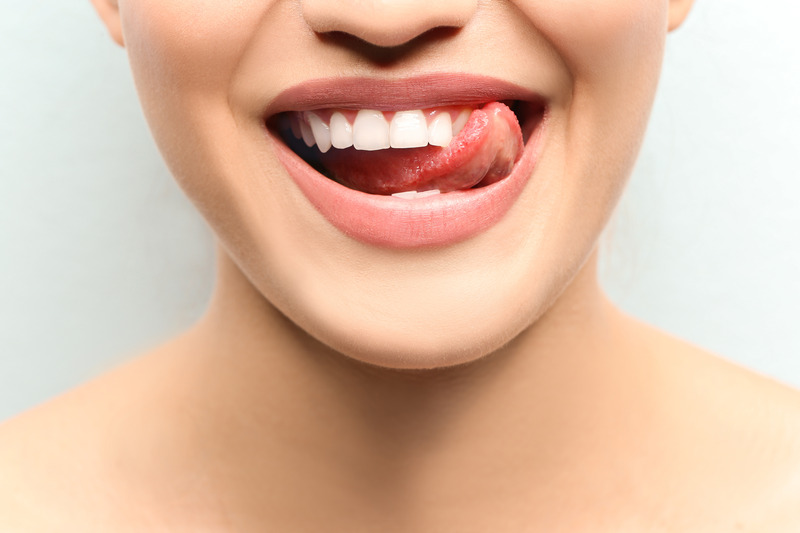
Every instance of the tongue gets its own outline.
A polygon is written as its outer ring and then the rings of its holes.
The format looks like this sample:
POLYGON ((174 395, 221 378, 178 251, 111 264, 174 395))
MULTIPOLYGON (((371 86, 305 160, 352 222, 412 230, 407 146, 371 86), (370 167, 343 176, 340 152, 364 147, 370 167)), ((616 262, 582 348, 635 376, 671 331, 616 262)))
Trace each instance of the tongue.
POLYGON ((421 191, 437 189, 443 193, 472 187, 489 185, 502 179, 508 175, 521 155, 524 145, 520 126, 513 112, 504 103, 492 102, 479 109, 473 110, 466 125, 447 147, 428 146, 410 149, 390 149, 375 151, 358 151, 353 148, 342 150, 332 150, 322 155, 322 162, 332 175, 333 179, 350 188, 373 194, 386 195, 407 191, 421 191))

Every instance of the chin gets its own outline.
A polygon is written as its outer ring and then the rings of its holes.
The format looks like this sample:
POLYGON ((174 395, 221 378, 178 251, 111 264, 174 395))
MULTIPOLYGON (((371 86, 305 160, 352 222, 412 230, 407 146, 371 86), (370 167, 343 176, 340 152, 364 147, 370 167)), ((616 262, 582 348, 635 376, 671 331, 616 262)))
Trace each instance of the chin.
POLYGON ((299 307, 308 311, 288 317, 301 329, 339 354, 365 364, 392 369, 436 369, 472 363, 498 351, 535 322, 547 309, 556 296, 554 290, 558 285, 542 286, 510 280, 490 279, 482 285, 491 289, 470 291, 462 285, 454 284, 437 292, 430 290, 364 295, 343 302, 339 295, 308 294, 299 307))
POLYGON ((319 332, 318 339, 344 356, 359 362, 382 368, 404 370, 430 370, 469 364, 481 359, 501 348, 517 334, 516 328, 495 329, 483 328, 470 328, 466 331, 459 331, 455 328, 437 332, 423 331, 413 327, 382 328, 374 327, 354 328, 350 325, 346 331, 330 327, 319 332))

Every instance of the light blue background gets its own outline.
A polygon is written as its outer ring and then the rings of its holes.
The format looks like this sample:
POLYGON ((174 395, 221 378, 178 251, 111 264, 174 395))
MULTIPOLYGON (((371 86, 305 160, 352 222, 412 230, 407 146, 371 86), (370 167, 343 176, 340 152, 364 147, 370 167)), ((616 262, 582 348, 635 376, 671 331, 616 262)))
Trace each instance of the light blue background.
MULTIPOLYGON (((7 0, 0 5, 0 421, 77 384, 184 328, 200 315, 212 289, 213 254, 211 233, 171 180, 150 137, 140 111, 123 51, 111 43, 86 0, 7 0)), ((699 0, 686 26, 670 38, 662 83, 642 155, 628 190, 604 239, 603 282, 611 297, 630 313, 738 362, 789 383, 800 386, 800 201, 800 172, 798 168, 800 105, 800 5, 787 1, 699 0)))

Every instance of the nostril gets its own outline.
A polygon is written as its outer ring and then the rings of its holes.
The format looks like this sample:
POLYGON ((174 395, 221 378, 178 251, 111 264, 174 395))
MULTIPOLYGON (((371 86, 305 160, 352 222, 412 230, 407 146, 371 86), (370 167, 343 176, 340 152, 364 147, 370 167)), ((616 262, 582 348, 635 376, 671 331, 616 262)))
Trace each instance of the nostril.
POLYGON ((379 47, 394 47, 402 45, 435 28, 461 28, 473 17, 477 8, 477 0, 376 0, 368 2, 361 0, 303 0, 302 5, 304 18, 313 31, 322 34, 337 32, 345 33, 379 47))
POLYGON ((429 44, 439 43, 453 37, 461 29, 453 28, 438 27, 427 31, 400 45, 394 46, 383 46, 372 43, 344 32, 335 31, 319 35, 320 40, 340 48, 349 49, 362 56, 372 63, 385 66, 397 61, 408 55, 412 49, 418 49, 429 44))

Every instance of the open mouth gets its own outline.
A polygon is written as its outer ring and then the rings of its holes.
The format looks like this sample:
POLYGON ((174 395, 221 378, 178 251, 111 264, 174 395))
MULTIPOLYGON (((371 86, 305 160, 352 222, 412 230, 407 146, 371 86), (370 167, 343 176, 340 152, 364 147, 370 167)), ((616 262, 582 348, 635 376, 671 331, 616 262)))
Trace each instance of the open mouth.
POLYGON ((433 73, 403 79, 339 78, 309 80, 287 89, 272 100, 263 115, 266 136, 278 160, 314 209, 342 233, 366 244, 399 249, 451 245, 481 233, 498 223, 521 195, 543 149, 548 120, 547 100, 523 87, 496 78, 464 73, 433 73))
POLYGON ((545 111, 544 103, 537 100, 502 100, 412 109, 383 110, 363 108, 327 107, 310 110, 281 112, 269 118, 267 124, 271 131, 308 165, 327 178, 348 188, 368 194, 412 199, 485 187, 507 178, 521 158, 526 144, 543 119, 545 111))

